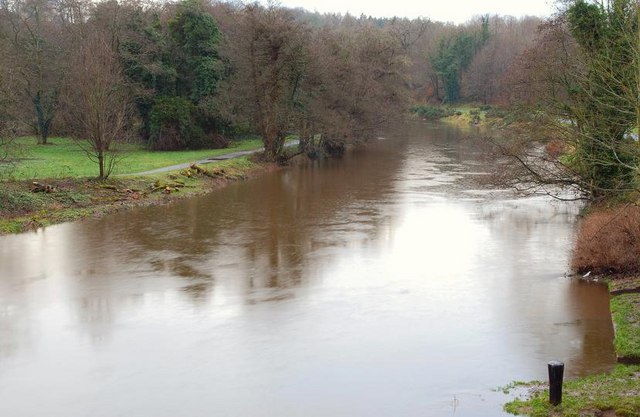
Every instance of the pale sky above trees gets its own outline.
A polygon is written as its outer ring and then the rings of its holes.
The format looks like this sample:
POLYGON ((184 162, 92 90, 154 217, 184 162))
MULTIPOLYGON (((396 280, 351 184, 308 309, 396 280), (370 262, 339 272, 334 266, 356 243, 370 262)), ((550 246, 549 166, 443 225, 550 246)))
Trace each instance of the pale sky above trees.
POLYGON ((423 17, 436 21, 462 23, 477 15, 490 14, 510 15, 518 17, 528 15, 546 17, 554 12, 553 0, 411 0, 397 0, 391 1, 369 0, 281 0, 280 5, 287 7, 300 7, 308 10, 324 13, 334 12, 343 14, 347 12, 355 16, 362 14, 378 17, 391 17, 395 16, 412 18, 423 17))

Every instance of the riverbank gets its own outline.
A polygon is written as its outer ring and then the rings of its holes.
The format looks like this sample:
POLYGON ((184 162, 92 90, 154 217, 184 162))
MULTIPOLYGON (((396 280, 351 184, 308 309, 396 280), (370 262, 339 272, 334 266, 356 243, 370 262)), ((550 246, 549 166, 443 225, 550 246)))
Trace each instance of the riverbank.
POLYGON ((193 165, 185 169, 155 175, 114 177, 102 182, 87 178, 50 178, 36 181, 30 180, 3 181, 0 193, 0 235, 36 230, 49 225, 78 220, 83 218, 100 216, 136 207, 165 204, 181 199, 206 193, 232 182, 251 178, 278 169, 276 164, 256 162, 246 157, 217 162, 213 165, 193 165))
POLYGON ((590 207, 581 220, 572 259, 571 266, 582 279, 607 285, 611 295, 610 310, 615 333, 613 343, 618 363, 611 373, 570 380, 565 383, 563 403, 559 407, 550 406, 548 390, 543 382, 520 384, 527 392, 526 396, 506 404, 505 410, 513 414, 536 417, 557 416, 640 416, 640 260, 637 249, 640 244, 640 207, 635 203, 625 203, 590 207))
MULTIPOLYGON (((70 138, 62 137, 50 137, 47 145, 38 145, 35 137, 21 137, 12 142, 11 159, 0 165, 0 179, 17 181, 22 180, 34 180, 72 178, 90 178, 98 175, 98 166, 95 160, 90 159, 80 143, 70 138)), ((116 155, 117 161, 113 168, 112 176, 131 175, 179 164, 220 157, 231 154, 250 151, 257 152, 262 148, 262 140, 255 138, 248 138, 232 142, 227 148, 172 151, 151 151, 142 144, 121 144, 116 155)))
POLYGON ((503 127, 511 124, 515 122, 514 115, 508 111, 499 108, 486 105, 461 104, 456 106, 432 105, 423 105, 415 106, 411 111, 418 117, 424 120, 440 121, 460 128, 465 128, 470 126, 485 127, 503 127))
POLYGON ((615 330, 614 344, 619 363, 610 373, 589 376, 566 381, 563 388, 563 403, 558 406, 550 406, 547 382, 536 381, 527 383, 513 383, 512 387, 523 388, 527 394, 522 398, 518 398, 505 405, 505 410, 511 414, 534 417, 588 417, 640 416, 640 294, 627 291, 637 291, 637 286, 640 282, 640 277, 629 277, 624 280, 616 279, 608 283, 612 295, 611 304, 612 318, 615 330))
MULTIPOLYGON (((536 417, 575 416, 640 416, 640 257, 637 250, 640 246, 640 201, 637 195, 627 195, 616 201, 607 201, 591 207, 584 213, 581 222, 582 227, 576 238, 576 245, 571 267, 586 279, 608 284, 611 296, 610 309, 615 331, 614 346, 619 364, 609 373, 570 380, 565 383, 563 404, 558 407, 551 406, 546 382, 513 383, 512 388, 523 389, 526 395, 505 405, 505 410, 512 414, 536 417)), ((472 126, 485 129, 495 129, 528 138, 531 134, 532 121, 519 119, 508 112, 490 108, 468 105, 437 111, 427 107, 416 113, 419 117, 433 115, 435 120, 462 128, 472 126)), ((547 146, 548 152, 556 142, 552 141, 547 146)), ((549 137, 553 132, 545 132, 544 137, 549 137)))
MULTIPOLYGON (((166 204, 179 199, 206 193, 231 182, 253 177, 278 168, 275 164, 259 162, 251 156, 263 150, 261 139, 251 138, 232 142, 228 148, 178 151, 150 151, 139 144, 125 144, 121 146, 121 153, 110 178, 105 181, 97 181, 91 177, 97 173, 97 165, 73 139, 61 137, 50 138, 48 145, 38 145, 32 136, 15 139, 14 160, 0 166, 0 235, 29 231, 55 224, 103 215, 140 206, 166 204)), ((286 146, 296 146, 297 141, 289 140, 286 146)))
POLYGON ((614 346, 620 363, 640 364, 640 258, 638 248, 640 248, 640 207, 636 195, 629 195, 627 203, 595 206, 590 207, 581 220, 572 259, 571 267, 586 279, 590 279, 606 282, 610 291, 612 319, 615 329, 614 346))

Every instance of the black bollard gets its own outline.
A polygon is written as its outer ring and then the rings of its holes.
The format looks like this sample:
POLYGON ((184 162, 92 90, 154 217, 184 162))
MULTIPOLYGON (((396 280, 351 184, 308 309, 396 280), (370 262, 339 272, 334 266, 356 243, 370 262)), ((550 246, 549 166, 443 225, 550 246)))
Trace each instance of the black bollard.
POLYGON ((548 363, 549 382, 550 392, 550 404, 556 406, 562 403, 562 387, 563 383, 564 363, 557 361, 552 361, 548 363))

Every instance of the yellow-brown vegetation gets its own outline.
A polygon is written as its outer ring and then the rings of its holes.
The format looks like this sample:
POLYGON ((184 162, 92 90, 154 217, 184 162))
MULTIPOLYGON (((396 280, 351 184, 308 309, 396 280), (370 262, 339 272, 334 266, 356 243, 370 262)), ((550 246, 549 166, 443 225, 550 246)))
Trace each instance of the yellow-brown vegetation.
POLYGON ((584 273, 589 271, 600 274, 619 273, 631 273, 640 272, 640 207, 636 204, 628 204, 615 208, 595 211, 589 214, 582 220, 572 261, 572 267, 579 272, 584 273))

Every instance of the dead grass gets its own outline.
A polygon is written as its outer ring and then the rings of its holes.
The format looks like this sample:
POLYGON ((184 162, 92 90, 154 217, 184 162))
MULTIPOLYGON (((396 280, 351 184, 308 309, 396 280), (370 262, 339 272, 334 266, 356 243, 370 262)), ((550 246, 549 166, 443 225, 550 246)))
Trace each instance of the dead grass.
POLYGON ((589 214, 583 219, 577 239, 572 261, 572 267, 577 271, 583 273, 590 271, 597 274, 626 273, 635 273, 640 272, 640 206, 633 204, 629 204, 615 208, 597 211, 589 214))

